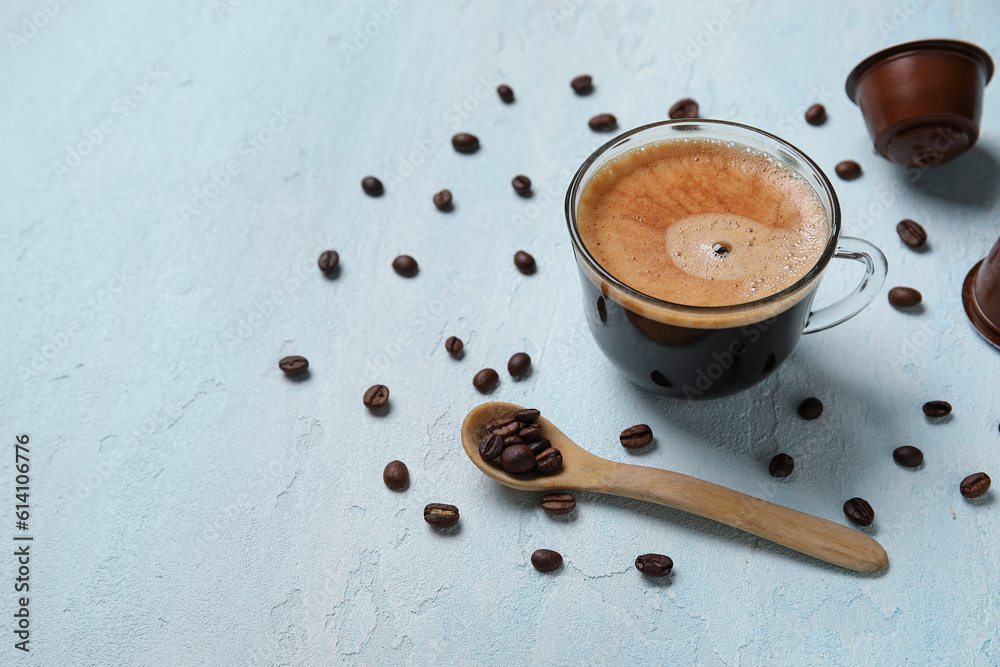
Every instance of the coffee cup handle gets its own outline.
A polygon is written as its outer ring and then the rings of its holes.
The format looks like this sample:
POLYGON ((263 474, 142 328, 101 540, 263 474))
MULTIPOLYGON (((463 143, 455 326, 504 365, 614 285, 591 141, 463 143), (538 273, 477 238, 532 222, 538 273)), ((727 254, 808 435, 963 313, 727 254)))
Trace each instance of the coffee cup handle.
POLYGON ((851 294, 829 306, 810 312, 803 333, 807 334, 831 328, 851 318, 870 304, 884 284, 887 273, 887 261, 881 250, 866 240, 853 237, 841 237, 834 257, 861 262, 865 267, 865 274, 860 283, 851 294))

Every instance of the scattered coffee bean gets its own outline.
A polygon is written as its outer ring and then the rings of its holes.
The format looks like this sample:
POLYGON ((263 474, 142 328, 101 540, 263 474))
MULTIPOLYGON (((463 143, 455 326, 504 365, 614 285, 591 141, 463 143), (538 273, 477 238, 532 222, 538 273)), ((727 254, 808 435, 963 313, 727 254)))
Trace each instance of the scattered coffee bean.
POLYGON ((373 197, 380 197, 384 192, 384 188, 382 182, 377 178, 373 176, 367 176, 360 182, 365 193, 373 197))
POLYGON ((502 454, 505 448, 504 438, 494 433, 489 433, 480 441, 479 450, 481 457, 485 460, 494 460, 502 454))
POLYGON ((474 153, 478 150, 480 146, 478 138, 474 135, 466 133, 458 133, 453 136, 452 141, 452 145, 457 152, 468 154, 474 153))
MULTIPOLYGON (((533 454, 537 455, 542 452, 551 447, 551 444, 549 440, 545 438, 541 438, 534 440, 526 440, 529 444, 530 449, 532 450, 533 454)), ((519 434, 522 439, 525 439, 523 435, 519 434)), ((525 428, 522 433, 528 430, 525 428)))
POLYGON ((482 393, 489 393, 495 388, 499 380, 499 375, 494 369, 486 368, 477 372, 473 379, 473 384, 476 389, 482 393))
POLYGON ((536 269, 536 262, 532 255, 522 250, 518 250, 514 256, 514 261, 515 265, 520 272, 526 275, 529 275, 534 273, 536 269))
POLYGON ((444 189, 434 195, 432 199, 435 206, 442 211, 450 211, 452 208, 452 194, 449 189, 444 189))
POLYGON ((309 363, 307 359, 301 356, 286 356, 279 361, 279 368, 287 376, 291 377, 299 375, 307 371, 309 367, 309 363))
POLYGON ((485 428, 489 432, 498 435, 502 438, 518 434, 521 424, 516 419, 510 418, 499 418, 487 424, 485 428))
POLYGON ((673 560, 665 555, 655 554, 647 554, 636 557, 635 566, 639 571, 648 576, 658 577, 662 577, 670 574, 673 566, 673 560))
POLYGON ((824 106, 820 104, 815 104, 810 106, 805 113, 805 121, 811 125, 816 126, 823 124, 826 120, 826 111, 824 106))
POLYGON ((408 255, 400 255, 395 258, 392 263, 392 266, 396 273, 404 277, 414 277, 418 272, 418 265, 416 260, 412 257, 408 255))
POLYGON ((798 413, 804 420, 814 420, 822 415, 824 408, 823 404, 818 398, 810 397, 801 402, 798 408, 798 413))
POLYGON ((385 466, 383 473, 383 479, 384 483, 389 489, 396 490, 401 490, 407 488, 409 484, 409 474, 407 466, 402 461, 394 460, 385 466))
POLYGON ((903 242, 908 246, 912 248, 917 248, 923 246, 926 242, 927 238, 927 234, 923 227, 918 223, 910 219, 904 219, 897 224, 896 231, 903 242))
POLYGON ((535 456, 527 445, 515 445, 511 447, 505 448, 500 458, 501 465, 506 472, 511 473, 524 473, 532 470, 535 466, 535 456))
POLYGON ((934 400, 925 403, 922 407, 922 409, 925 415, 931 418, 939 418, 944 417, 950 414, 952 410, 951 404, 942 400, 934 400))
POLYGON ((534 423, 523 426, 518 435, 526 442, 533 442, 539 440, 541 437, 541 425, 537 423, 534 423))
POLYGON ((364 406, 370 410, 375 411, 381 409, 387 404, 389 397, 389 389, 385 385, 377 384, 372 386, 364 393, 363 400, 364 406))
POLYGON ((789 476, 794 470, 794 459, 790 455, 783 453, 779 453, 772 458, 769 465, 769 473, 776 478, 784 478, 789 476))
POLYGON ((836 165, 835 170, 836 174, 843 180, 852 180, 861 176, 862 172, 861 166, 855 161, 848 160, 840 162, 836 165))
POLYGON ((445 347, 448 353, 453 356, 457 356, 463 351, 464 345, 461 339, 451 335, 445 342, 445 347))
POLYGON ((558 552, 547 549, 537 549, 531 556, 530 560, 535 569, 541 572, 549 572, 557 569, 563 564, 563 558, 558 552))
POLYGON ((509 374, 514 377, 518 377, 523 375, 528 372, 531 366, 531 358, 527 353, 519 352, 511 356, 508 362, 507 367, 509 374))
POLYGON ((556 471, 562 466, 563 458, 559 450, 551 447, 535 455, 535 463, 538 472, 542 474, 548 474, 556 471))
POLYGON ((530 424, 536 421, 540 416, 540 411, 536 409, 522 409, 515 412, 514 417, 517 421, 523 424, 530 424))
POLYGON ((891 305, 897 308, 910 308, 919 305, 922 300, 922 296, 920 292, 915 289, 907 287, 894 287, 888 291, 888 300, 891 305))
POLYGON ((897 464, 907 467, 919 467, 923 462, 924 458, 921 450, 912 446, 903 446, 896 448, 893 452, 893 458, 897 464))
POLYGON ((968 476, 960 483, 960 492, 963 497, 971 499, 977 498, 985 494, 989 489, 991 485, 991 478, 984 472, 979 472, 968 476))
POLYGON ((615 130, 617 127, 617 121, 614 115, 605 113, 594 116, 590 119, 588 124, 592 130, 599 132, 609 132, 615 130))
POLYGON ((509 104, 513 103, 515 100, 514 93, 511 87, 506 84, 502 84, 497 87, 497 92, 500 98, 504 103, 509 104))
POLYGON ((679 119, 691 119, 698 118, 699 112, 699 105, 693 98, 684 98, 673 104, 669 110, 669 117, 674 120, 679 119))
POLYGON ((339 254, 334 250, 326 250, 318 257, 317 264, 320 270, 324 273, 332 273, 339 267, 339 254))
POLYGON ((432 503, 425 506, 424 511, 424 518, 427 523, 435 527, 447 527, 455 525, 460 520, 458 507, 447 504, 432 503))
POLYGON ((592 76, 588 75, 580 75, 571 80, 570 84, 575 93, 579 95, 589 95, 593 90, 592 76))
POLYGON ((649 426, 644 424, 639 424, 630 427, 622 431, 620 435, 620 441, 623 447, 630 449, 636 449, 644 447, 648 445, 652 442, 652 432, 649 426))
POLYGON ((531 181, 527 176, 521 175, 517 175, 512 180, 512 187, 520 196, 529 196, 531 193, 531 181))
POLYGON ((541 502, 541 506, 544 511, 551 515, 563 515, 572 512, 576 506, 575 496, 570 493, 551 493, 542 497, 541 502))
POLYGON ((855 497, 845 502, 843 509, 846 516, 855 523, 862 526, 870 526, 874 520, 874 511, 869 503, 863 499, 855 497))

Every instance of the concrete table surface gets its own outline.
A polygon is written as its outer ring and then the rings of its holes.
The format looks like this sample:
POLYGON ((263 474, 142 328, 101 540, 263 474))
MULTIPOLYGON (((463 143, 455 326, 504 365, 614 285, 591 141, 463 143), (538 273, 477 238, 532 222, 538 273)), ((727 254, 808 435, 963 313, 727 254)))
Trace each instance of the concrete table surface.
MULTIPOLYGON (((1000 518, 994 492, 974 503, 958 495, 959 480, 981 469, 1000 478, 1000 354, 978 336, 962 313, 961 282, 1000 234, 995 212, 1000 176, 1000 85, 987 88, 981 140, 972 152, 913 181, 875 153, 842 83, 856 62, 887 45, 927 37, 958 37, 1000 56, 1000 8, 988 0, 813 3, 724 0, 695 3, 524 2, 516 3, 268 3, 252 0, 79 3, 13 0, 0 7, 6 42, 0 57, 4 159, 0 164, 3 400, 5 539, 31 534, 30 653, 14 649, 15 557, 0 557, 6 633, 0 664, 69 665, 584 664, 827 665, 1000 663, 1000 518), (884 249, 890 263, 888 285, 913 285, 925 295, 922 313, 898 313, 881 294, 866 312, 833 330, 805 337, 787 363, 756 389, 722 401, 691 403, 644 394, 613 373, 587 332, 561 204, 571 173, 606 138, 586 127, 591 115, 614 112, 622 129, 665 118, 670 104, 687 95, 699 100, 703 116, 751 124, 791 140, 829 172, 843 158, 861 162, 862 179, 835 183, 844 211, 844 234, 866 237, 884 249), (841 523, 846 498, 864 496, 878 513, 870 534, 886 547, 892 564, 882 576, 855 575, 713 523, 648 504, 582 493, 575 516, 559 521, 540 512, 537 497, 487 481, 464 456, 457 436, 464 414, 483 400, 470 381, 486 365, 502 371, 492 398, 535 406, 582 444, 603 457, 681 471, 841 523), (14 529, 15 436, 30 436, 30 521, 27 533, 14 529), (421 520, 428 502, 455 503, 463 513, 459 531, 440 535, 421 520), (617 443, 618 431, 637 422, 652 425, 657 445, 632 456, 617 443), (645 552, 667 553, 677 565, 666 581, 644 579, 632 562, 645 552), (923 222, 931 239, 927 253, 908 250, 893 229, 904 216, 923 222), (409 465, 413 484, 400 494, 382 486, 381 468, 396 457, 409 465), (360 396, 374 382, 390 386, 392 410, 382 418, 366 412, 360 396), (540 546, 559 550, 566 564, 553 575, 533 571, 528 556, 540 546), (896 466, 889 454, 902 443, 922 447, 927 463, 917 471, 896 466), (309 357, 310 378, 291 383, 276 366, 289 353, 309 357), (517 350, 533 356, 534 374, 516 383, 503 370, 517 350), (478 134, 483 148, 471 157, 454 152, 447 141, 458 130, 478 134), (342 272, 325 280, 314 261, 326 247, 340 251, 342 272), (780 450, 796 458, 792 477, 772 480, 766 464, 780 450), (930 398, 952 402, 953 418, 932 424, 919 409, 930 398), (400 252, 417 257, 421 273, 408 281, 389 268, 400 252), (810 394, 826 403, 820 420, 801 421, 795 407, 810 394), (522 277, 510 259, 519 248, 535 254, 539 272, 522 277), (581 72, 594 75, 595 93, 576 97, 567 82, 581 72), (802 111, 816 101, 829 109, 824 127, 805 125, 802 111), (534 180, 534 198, 519 199, 508 184, 520 172, 534 180), (444 187, 455 193, 455 211, 437 212, 430 196, 444 187), (379 175, 387 190, 378 200, 362 194, 359 180, 379 175), (442 344, 450 334, 466 340, 464 359, 450 359, 442 344), (504 106, 494 92, 501 81, 512 86, 518 100, 504 106)), ((853 267, 836 265, 825 278, 816 303, 831 303, 859 279, 853 267)))

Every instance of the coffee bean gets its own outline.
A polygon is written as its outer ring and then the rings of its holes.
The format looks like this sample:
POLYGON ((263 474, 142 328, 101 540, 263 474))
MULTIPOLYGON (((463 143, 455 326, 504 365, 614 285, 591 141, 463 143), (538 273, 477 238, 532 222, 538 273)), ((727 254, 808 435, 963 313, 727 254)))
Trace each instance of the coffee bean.
POLYGON ((542 474, 549 474, 556 471, 562 466, 563 458, 559 450, 551 447, 535 455, 535 463, 538 472, 542 474))
POLYGON ((427 523, 435 527, 447 527, 455 525, 460 520, 458 507, 447 504, 432 503, 425 506, 424 511, 424 518, 427 523))
POLYGON ((541 502, 541 506, 544 511, 551 515, 563 515, 572 512, 576 506, 575 496, 570 493, 551 493, 542 497, 541 502))
POLYGON ((363 404, 370 410, 375 411, 381 409, 387 404, 389 397, 389 389, 385 385, 377 384, 370 387, 365 393, 363 397, 363 404))
POLYGON ((594 116, 590 119, 588 124, 591 129, 598 132, 609 132, 615 130, 617 127, 617 121, 614 115, 605 113, 594 116))
POLYGON ((519 431, 521 426, 520 422, 512 418, 501 418, 488 423, 484 428, 489 432, 499 435, 502 439, 512 435, 516 435, 519 431))
POLYGON ((380 197, 384 192, 384 188, 382 182, 377 178, 373 176, 367 176, 360 182, 365 193, 373 197, 380 197))
POLYGON ((920 292, 915 289, 907 287, 894 287, 888 291, 888 300, 891 305, 897 308, 910 308, 919 305, 922 300, 922 296, 920 292))
POLYGON ((512 187, 520 196, 529 196, 531 193, 531 181, 527 176, 521 175, 517 175, 512 180, 512 187))
POLYGON ((519 437, 528 442, 532 453, 536 455, 551 447, 551 444, 549 440, 545 438, 540 438, 533 441, 526 440, 523 434, 529 429, 522 429, 522 433, 519 433, 519 437))
POLYGON ((991 478, 984 472, 979 472, 968 476, 960 483, 960 492, 963 497, 971 499, 977 498, 985 494, 989 489, 991 485, 991 478))
POLYGON ((798 408, 798 413, 804 420, 814 420, 822 415, 824 408, 823 404, 818 398, 810 397, 801 402, 798 408))
POLYGON ((519 352, 511 356, 508 362, 507 367, 509 374, 514 377, 522 376, 530 370, 531 363, 531 359, 529 355, 523 352, 519 352))
POLYGON ((912 248, 917 248, 923 246, 926 242, 927 238, 927 234, 923 227, 918 223, 910 219, 904 219, 897 224, 896 231, 903 242, 908 246, 912 248))
POLYGON ((513 103, 515 100, 514 93, 510 86, 502 84, 497 87, 497 92, 500 98, 504 103, 509 104, 513 103))
POLYGON ((579 95, 589 95, 593 90, 592 77, 589 75, 580 75, 571 80, 570 84, 575 93, 579 95))
POLYGON ((449 189, 444 189, 434 195, 432 199, 435 206, 442 211, 450 211, 452 208, 452 194, 449 189))
POLYGON ((529 275, 534 273, 536 269, 536 262, 532 255, 522 250, 518 250, 514 256, 514 261, 515 265, 520 272, 526 275, 529 275))
POLYGON ((503 438, 504 446, 508 447, 516 445, 522 445, 526 444, 524 440, 517 435, 511 435, 503 438))
POLYGON ((317 264, 320 270, 324 273, 332 273, 339 267, 339 254, 334 250, 326 250, 318 257, 317 264))
POLYGON ((810 106, 805 113, 805 121, 811 125, 817 126, 822 124, 827 120, 826 111, 824 106, 820 104, 815 104, 810 106))
POLYGON ((523 424, 530 424, 536 421, 540 416, 540 411, 536 409, 523 409, 515 412, 514 417, 517 421, 523 424))
POLYGON ((531 470, 535 467, 535 457, 532 453, 531 449, 526 445, 515 445, 511 447, 505 448, 500 458, 501 465, 506 472, 511 473, 525 473, 531 470))
POLYGON ((488 433, 481 441, 479 445, 479 453, 484 460, 493 460, 501 455, 505 448, 504 438, 494 433, 488 433))
POLYGON ((449 354, 456 356, 462 352, 464 347, 462 340, 454 336, 450 336, 445 342, 445 347, 449 354))
POLYGON ((783 453, 779 453, 772 458, 769 465, 769 473, 776 478, 784 478, 789 476, 794 470, 794 460, 790 455, 783 453))
POLYGON ((896 463, 906 467, 919 467, 923 462, 924 458, 921 450, 912 446, 903 446, 896 448, 893 452, 893 457, 896 463))
POLYGON ((452 141, 452 145, 457 152, 468 154, 474 153, 478 150, 480 146, 478 138, 472 134, 464 133, 458 133, 453 136, 452 141))
POLYGON ((855 161, 848 160, 840 162, 836 165, 835 170, 836 174, 843 180, 852 180, 861 176, 862 172, 861 166, 855 161))
POLYGON ((473 379, 473 384, 476 389, 482 393, 489 393, 495 388, 499 380, 499 375, 494 369, 486 368, 478 372, 473 379))
POLYGON ((383 473, 383 479, 384 483, 389 489, 396 490, 401 490, 407 488, 409 484, 409 474, 407 466, 400 461, 394 460, 385 466, 383 473))
POLYGON ((691 119, 698 118, 699 112, 699 105, 693 98, 684 98, 673 104, 669 110, 669 114, 670 119, 691 119))
POLYGON ((630 427, 622 431, 620 435, 620 441, 623 447, 630 449, 636 449, 644 447, 648 445, 652 442, 652 432, 649 426, 644 424, 639 424, 630 427))
POLYGON ((534 551, 530 558, 531 562, 535 569, 541 572, 549 572, 557 569, 563 564, 563 558, 558 552, 547 549, 539 549, 534 551))
POLYGON ((279 361, 279 368, 287 376, 291 377, 299 375, 307 371, 309 367, 309 363, 307 359, 301 356, 286 356, 279 361))
POLYGON ((926 403, 921 407, 925 415, 931 418, 939 418, 944 417, 950 414, 952 410, 951 404, 942 400, 934 400, 926 403))
POLYGON ((863 499, 857 498, 852 498, 845 502, 843 510, 846 516, 855 523, 862 526, 870 526, 874 520, 874 511, 869 503, 863 499))
POLYGON ((541 439, 541 425, 537 423, 534 423, 523 426, 519 434, 520 437, 527 442, 532 442, 541 439))
POLYGON ((662 577, 670 574, 673 566, 673 560, 665 555, 655 554, 647 554, 636 557, 635 566, 639 571, 648 576, 658 577, 662 577))
POLYGON ((416 260, 412 257, 408 255, 400 255, 395 258, 392 263, 392 266, 396 273, 404 277, 414 277, 418 272, 418 265, 416 260))

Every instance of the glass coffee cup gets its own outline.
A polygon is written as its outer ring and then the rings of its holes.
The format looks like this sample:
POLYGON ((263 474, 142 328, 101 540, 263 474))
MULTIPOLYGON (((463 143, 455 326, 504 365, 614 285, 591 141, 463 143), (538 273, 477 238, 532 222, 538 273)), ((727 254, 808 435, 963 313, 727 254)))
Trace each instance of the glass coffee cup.
POLYGON ((597 150, 579 168, 566 195, 566 216, 583 288, 585 316, 592 335, 605 356, 634 384, 658 394, 695 399, 717 398, 745 390, 766 378, 789 356, 802 334, 819 332, 848 320, 869 305, 884 283, 888 266, 884 255, 876 246, 862 239, 840 236, 841 216, 839 203, 830 181, 810 158, 784 140, 752 127, 724 121, 698 119, 654 123, 620 135, 597 150), (827 218, 827 239, 817 260, 793 284, 769 296, 734 305, 687 305, 649 296, 612 275, 588 250, 578 227, 578 207, 589 180, 612 161, 634 149, 664 142, 696 140, 719 142, 755 151, 793 171, 812 188, 827 218), (813 296, 830 261, 837 258, 861 262, 866 272, 854 291, 834 304, 812 311, 813 296))

